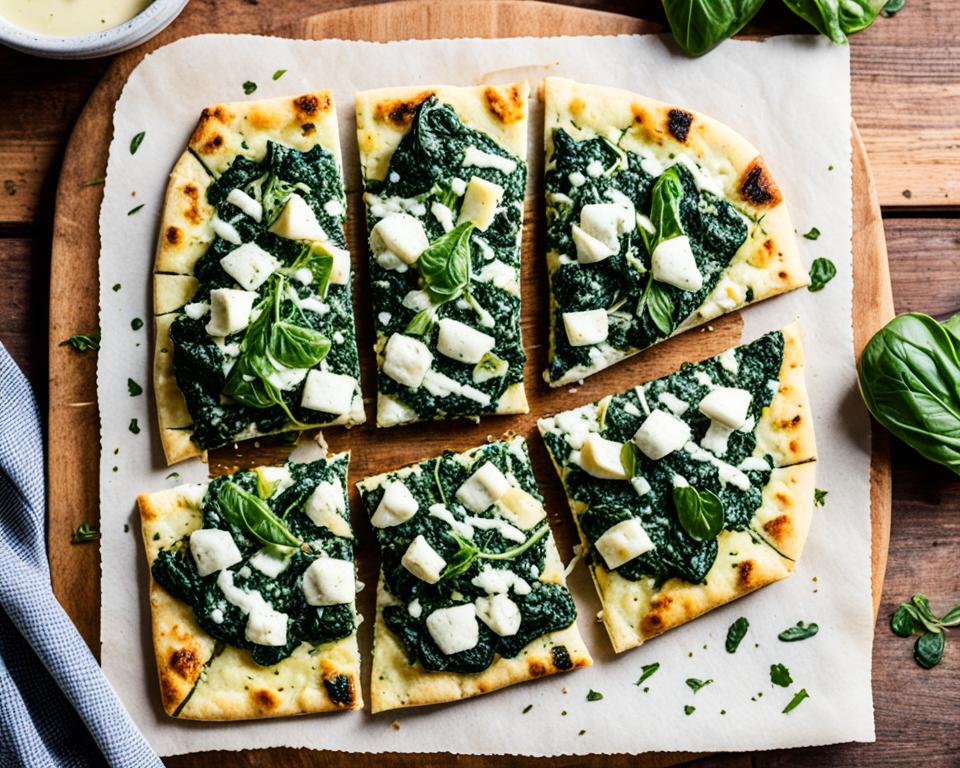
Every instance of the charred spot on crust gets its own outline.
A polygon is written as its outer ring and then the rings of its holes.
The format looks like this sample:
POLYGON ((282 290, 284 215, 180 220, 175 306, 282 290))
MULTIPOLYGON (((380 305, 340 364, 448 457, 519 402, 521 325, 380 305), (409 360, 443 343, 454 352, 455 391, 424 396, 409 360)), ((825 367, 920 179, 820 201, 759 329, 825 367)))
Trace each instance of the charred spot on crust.
POLYGON ((761 158, 757 157, 748 166, 741 179, 739 188, 742 198, 753 205, 759 207, 772 207, 778 205, 782 200, 782 196, 778 187, 771 177, 761 158))
MULTIPOLYGON (((786 494, 779 491, 775 493, 775 499, 779 502, 781 506, 786 507, 792 506, 792 502, 791 497, 786 494)), ((777 522, 775 520, 768 523, 768 524, 777 522)))
POLYGON ((311 117, 330 108, 331 102, 329 94, 324 94, 319 97, 314 94, 305 94, 293 100, 294 107, 299 114, 307 117, 311 117))
POLYGON ((789 442, 789 446, 790 451, 795 453, 799 453, 800 448, 799 441, 794 439, 789 442))
POLYGON ((176 245, 182 242, 182 232, 177 226, 169 226, 165 233, 165 238, 168 243, 172 245, 176 245))
POLYGON ((643 125, 646 121, 646 113, 639 105, 635 104, 631 104, 630 108, 633 115, 633 122, 639 125, 643 125))
POLYGON ((267 710, 273 709, 277 707, 279 703, 279 700, 273 692, 267 689, 258 689, 252 692, 252 696, 256 705, 262 709, 267 710))
POLYGON ((681 143, 686 143, 686 142, 693 119, 692 113, 680 109, 674 108, 668 111, 667 128, 669 132, 675 139, 681 143))
POLYGON ((301 131, 303 136, 308 136, 314 133, 316 129, 315 123, 305 123, 301 125, 301 131))
POLYGON ((195 674, 202 666, 202 662, 195 652, 191 649, 187 648, 182 648, 174 651, 171 655, 169 660, 170 668, 180 677, 185 680, 189 680, 193 678, 195 674))
POLYGON ((191 183, 186 183, 182 189, 185 195, 194 200, 198 200, 199 196, 199 190, 195 185, 191 183))
POLYGON ((324 686, 331 701, 341 707, 349 707, 353 705, 355 700, 355 693, 353 681, 350 676, 340 674, 323 680, 324 686))
POLYGON ((746 587, 750 587, 754 566, 753 562, 750 560, 745 560, 738 564, 738 581, 741 586, 746 587))
POLYGON ((573 663, 565 646, 561 645, 558 645, 553 647, 551 652, 554 666, 559 670, 567 670, 573 668, 573 663))
POLYGON ((775 540, 780 541, 784 538, 789 531, 791 526, 790 518, 785 515, 781 515, 765 523, 763 527, 766 532, 772 536, 775 540))
POLYGON ((485 88, 484 96, 491 112, 506 126, 522 119, 524 114, 522 91, 515 85, 508 88, 505 93, 491 86, 485 88))
POLYGON ((399 127, 405 127, 411 123, 418 107, 425 101, 435 94, 431 91, 426 91, 409 98, 388 100, 377 103, 374 110, 375 119, 388 121, 399 127))
POLYGON ((536 659, 530 659, 528 662, 528 671, 532 677, 540 677, 546 675, 548 671, 547 667, 540 661, 536 659))

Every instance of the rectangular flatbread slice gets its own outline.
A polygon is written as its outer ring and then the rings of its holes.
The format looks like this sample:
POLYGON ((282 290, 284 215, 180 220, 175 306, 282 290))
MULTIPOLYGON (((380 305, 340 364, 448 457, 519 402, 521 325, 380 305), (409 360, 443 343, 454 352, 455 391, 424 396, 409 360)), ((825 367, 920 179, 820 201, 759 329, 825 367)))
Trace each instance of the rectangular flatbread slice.
POLYGON ((543 376, 552 387, 580 380, 667 338, 749 304, 807 284, 809 279, 797 251, 795 234, 783 196, 757 149, 737 133, 711 117, 622 90, 549 77, 545 83, 547 258, 551 292, 549 364, 543 376))
POLYGON ((525 359, 520 332, 520 246, 526 178, 527 82, 501 86, 388 88, 356 94, 358 140, 365 191, 378 372, 377 425, 387 426, 434 419, 528 412, 522 380, 525 359))
POLYGON ((320 91, 287 98, 215 105, 204 110, 186 149, 172 170, 166 193, 155 264, 154 303, 156 337, 154 380, 161 439, 168 464, 241 440, 313 426, 364 422, 351 292, 351 261, 344 234, 346 209, 336 112, 330 92, 320 91))
POLYGON ((173 718, 211 721, 253 719, 361 708, 360 661, 356 631, 360 619, 355 610, 356 581, 353 538, 346 493, 349 454, 344 453, 322 460, 242 471, 209 481, 138 496, 143 538, 151 574, 149 591, 153 636, 163 709, 173 718))
POLYGON ((364 509, 370 518, 380 546, 382 562, 378 586, 371 683, 372 712, 461 700, 534 678, 589 665, 592 661, 576 627, 576 608, 565 583, 564 569, 554 542, 523 438, 515 437, 458 454, 450 452, 409 467, 366 479, 358 484, 364 509))
POLYGON ((563 483, 603 607, 602 618, 616 652, 624 651, 746 593, 788 576, 801 553, 813 513, 816 454, 812 418, 804 380, 803 353, 797 323, 707 360, 682 366, 676 373, 540 421, 538 426, 563 483))

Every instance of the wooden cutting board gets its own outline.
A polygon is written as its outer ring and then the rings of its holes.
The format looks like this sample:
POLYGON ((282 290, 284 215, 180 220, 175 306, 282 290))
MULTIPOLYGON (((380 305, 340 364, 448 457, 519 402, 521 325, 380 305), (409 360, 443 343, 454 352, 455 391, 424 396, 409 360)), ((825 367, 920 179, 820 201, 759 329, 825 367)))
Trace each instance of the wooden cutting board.
MULTIPOLYGON (((98 216, 102 187, 82 185, 104 176, 114 104, 127 77, 148 51, 177 37, 203 32, 180 24, 146 46, 118 57, 90 98, 73 131, 64 160, 57 193, 51 263, 49 334, 50 395, 48 433, 49 551, 54 590, 95 654, 99 654, 99 548, 67 544, 79 523, 98 521, 97 450, 99 435, 94 355, 79 355, 57 344, 72 334, 97 328, 98 216)), ((457 422, 376 432, 372 424, 348 432, 330 428, 325 434, 332 450, 353 448, 351 476, 354 480, 452 448, 465 449, 508 430, 530 437, 529 445, 562 555, 567 560, 576 537, 561 492, 541 441, 534 435, 536 417, 587 402, 672 370, 684 361, 708 357, 740 341, 742 322, 738 314, 719 319, 707 330, 695 330, 588 379, 583 386, 550 392, 539 376, 546 362, 546 276, 542 258, 541 217, 535 198, 527 201, 523 251, 523 335, 529 359, 525 374, 532 413, 517 418, 489 417, 479 425, 457 422)), ((408 0, 401 2, 321 13, 273 31, 276 35, 312 39, 336 38, 381 41, 412 38, 496 37, 658 32, 654 24, 614 14, 522 0, 408 0)), ((894 314, 880 209, 861 139, 853 127, 854 334, 857 353, 875 331, 894 314)), ((891 504, 891 473, 886 435, 876 430, 872 466, 873 578, 874 612, 878 609, 889 537, 891 504)), ((361 203, 356 179, 347 179, 351 219, 348 236, 355 252, 358 332, 365 396, 374 393, 373 334, 365 277, 361 203)), ((356 760, 346 753, 272 750, 229 754, 232 765, 255 765, 262 759, 279 768, 312 764, 347 766, 356 760)), ((288 448, 243 444, 238 451, 222 450, 211 454, 210 469, 217 473, 282 459, 288 448)), ((641 757, 613 756, 604 758, 606 766, 671 766, 694 755, 658 753, 641 757)), ((375 546, 366 525, 359 525, 361 579, 370 585, 376 582, 375 546)), ((450 755, 385 755, 376 759, 380 765, 449 766, 450 755)), ((215 752, 167 759, 169 766, 213 765, 223 759, 215 752)), ((509 758, 510 766, 578 764, 576 758, 509 758)), ((505 762, 495 757, 464 757, 456 763, 476 768, 505 762)), ((372 589, 360 594, 359 610, 372 617, 372 589)), ((369 635, 361 635, 361 646, 369 649, 369 635)), ((131 501, 138 492, 151 489, 130 488, 131 501)), ((139 256, 152 261, 152 252, 139 256)), ((157 687, 153 678, 143 684, 157 687)))

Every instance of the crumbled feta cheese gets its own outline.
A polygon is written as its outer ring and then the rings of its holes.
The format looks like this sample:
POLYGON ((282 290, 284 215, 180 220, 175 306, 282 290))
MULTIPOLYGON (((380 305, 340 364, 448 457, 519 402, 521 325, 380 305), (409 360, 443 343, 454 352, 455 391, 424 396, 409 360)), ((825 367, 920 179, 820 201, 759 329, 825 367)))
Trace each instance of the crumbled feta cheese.
POLYGON ((357 380, 348 375, 313 369, 307 375, 301 398, 301 406, 308 409, 336 415, 344 415, 350 412, 357 384, 357 380))
POLYGON ((436 584, 439 580, 446 563, 443 557, 432 548, 423 535, 418 535, 408 546, 401 559, 401 565, 417 578, 429 584, 436 584))
POLYGON ((479 626, 477 622, 475 606, 471 603, 467 603, 447 608, 438 609, 430 614, 426 620, 426 625, 429 635, 442 653, 450 655, 471 649, 476 646, 479 640, 479 626))
POLYGON ((671 453, 683 447, 690 439, 691 431, 687 424, 674 416, 656 408, 649 414, 634 436, 633 441, 647 457, 653 460, 658 460, 671 453))
POLYGON ((437 343, 437 350, 442 354, 457 361, 470 364, 477 364, 486 353, 493 349, 495 342, 495 338, 456 320, 445 318, 439 321, 439 331, 437 343))
POLYGON ((248 242, 235 249, 220 259, 220 264, 224 271, 238 283, 244 289, 250 291, 256 291, 281 265, 277 259, 255 243, 248 242))
POLYGON ((607 339, 609 332, 609 319, 605 309, 596 309, 563 313, 562 317, 568 340, 571 346, 583 346, 597 344, 607 339))
POLYGON ((325 606, 352 603, 356 594, 355 571, 354 564, 350 561, 325 557, 319 557, 303 572, 302 590, 307 603, 314 606, 325 606))
POLYGON ((589 433, 584 441, 580 455, 580 466, 591 476, 602 479, 621 480, 626 478, 620 455, 624 444, 602 438, 598 433, 589 433))
POLYGON ((698 267, 687 236, 684 235, 663 241, 655 248, 652 257, 652 268, 653 278, 658 281, 669 284, 688 292, 698 292, 703 286, 703 277, 698 267))
POLYGON ((204 577, 242 561, 242 556, 234 540, 229 532, 218 529, 206 529, 202 528, 193 531, 190 536, 190 551, 200 576, 204 577))
POLYGON ((400 334, 394 334, 389 339, 385 347, 382 371, 385 375, 405 386, 415 389, 420 387, 427 372, 433 360, 433 356, 424 343, 412 337, 400 334))
POLYGON ((455 494, 456 498, 461 504, 472 512, 479 513, 486 510, 505 494, 510 487, 509 482, 500 470, 491 462, 487 461, 476 470, 460 487, 455 494))
POLYGON ((608 568, 615 569, 643 554, 655 548, 639 518, 631 518, 620 522, 608 529, 596 540, 594 547, 604 560, 608 568))
POLYGON ((371 523, 374 527, 381 528, 392 527, 407 521, 417 513, 419 507, 416 500, 404 484, 398 481, 391 481, 385 486, 384 493, 378 506, 371 518, 371 523))
POLYGON ((217 337, 224 337, 244 329, 249 324, 251 312, 255 301, 259 298, 256 292, 225 288, 211 290, 210 297, 211 317, 205 328, 209 335, 217 337))
POLYGON ((320 225, 315 213, 309 204, 299 195, 295 193, 289 196, 280 214, 269 228, 270 232, 286 239, 306 241, 325 241, 329 238, 320 225))

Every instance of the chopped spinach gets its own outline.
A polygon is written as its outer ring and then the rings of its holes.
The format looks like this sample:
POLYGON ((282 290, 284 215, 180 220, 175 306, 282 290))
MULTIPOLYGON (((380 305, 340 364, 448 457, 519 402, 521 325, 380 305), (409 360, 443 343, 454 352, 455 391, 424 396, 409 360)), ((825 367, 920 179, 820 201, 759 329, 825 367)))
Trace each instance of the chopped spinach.
POLYGON ((641 675, 634 685, 639 686, 657 672, 660 666, 659 662, 653 662, 653 663, 642 666, 641 671, 641 675))
POLYGON ((80 524, 71 537, 71 543, 75 544, 91 542, 99 538, 100 534, 98 530, 91 527, 89 523, 85 522, 80 524))
POLYGON ((135 134, 131 140, 129 148, 131 155, 135 154, 141 145, 145 137, 145 131, 141 131, 135 134))
POLYGON ((810 270, 810 284, 807 289, 812 292, 817 292, 823 289, 835 276, 837 271, 835 265, 830 259, 824 258, 818 258, 813 261, 810 270))
POLYGON ((713 683, 713 679, 702 680, 694 678, 688 678, 685 682, 688 687, 695 693, 696 693, 702 688, 713 683))
POLYGON ((787 688, 793 681, 789 671, 783 664, 777 663, 771 665, 770 670, 770 679, 772 684, 787 688))
POLYGON ((798 621, 796 625, 788 628, 778 635, 778 639, 784 642, 793 642, 800 641, 811 638, 817 634, 819 630, 819 626, 815 623, 806 623, 802 621, 798 621))
POLYGON ((59 346, 69 346, 78 352, 84 352, 92 350, 98 350, 100 346, 100 337, 99 333, 91 333, 89 334, 74 334, 64 341, 60 342, 59 346))

